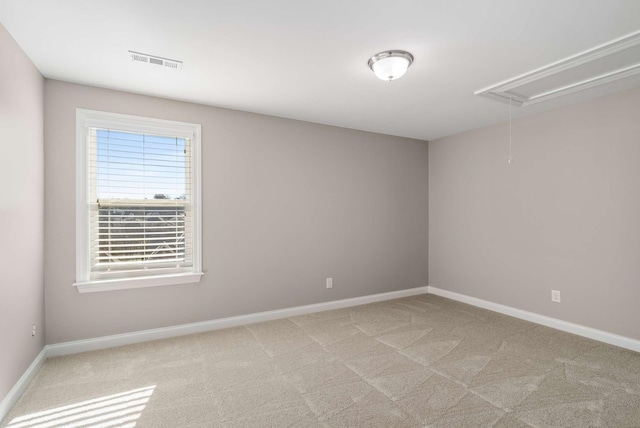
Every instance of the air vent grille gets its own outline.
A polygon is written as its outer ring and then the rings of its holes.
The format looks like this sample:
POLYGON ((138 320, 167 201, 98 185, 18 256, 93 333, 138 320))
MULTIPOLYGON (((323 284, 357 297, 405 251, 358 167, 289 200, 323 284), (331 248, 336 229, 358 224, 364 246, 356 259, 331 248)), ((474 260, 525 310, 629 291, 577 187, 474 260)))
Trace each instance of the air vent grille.
POLYGON ((511 102, 516 106, 524 106, 549 100, 631 77, 640 74, 640 31, 604 44, 557 62, 492 86, 476 91, 475 94, 506 102, 511 102))
POLYGON ((170 59, 132 51, 128 51, 132 61, 137 61, 165 67, 173 69, 181 69, 183 63, 180 61, 170 59))
POLYGON ((131 54, 132 60, 144 62, 148 62, 149 58, 145 56, 137 54, 131 54))

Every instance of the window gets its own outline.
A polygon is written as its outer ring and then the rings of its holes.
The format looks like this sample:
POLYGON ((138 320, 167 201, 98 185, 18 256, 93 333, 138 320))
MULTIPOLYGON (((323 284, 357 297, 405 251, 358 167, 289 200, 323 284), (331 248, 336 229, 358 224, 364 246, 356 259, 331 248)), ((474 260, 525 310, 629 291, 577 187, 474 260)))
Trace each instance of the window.
POLYGON ((78 109, 76 113, 77 163, 77 213, 77 240, 76 285, 81 292, 143 287, 198 282, 201 276, 200 151, 200 125, 78 109))

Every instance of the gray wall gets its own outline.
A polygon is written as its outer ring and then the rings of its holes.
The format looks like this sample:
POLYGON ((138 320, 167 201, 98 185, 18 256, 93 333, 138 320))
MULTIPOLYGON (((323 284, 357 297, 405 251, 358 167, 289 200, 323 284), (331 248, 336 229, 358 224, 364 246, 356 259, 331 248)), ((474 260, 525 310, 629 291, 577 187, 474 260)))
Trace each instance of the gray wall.
POLYGON ((44 345, 43 235, 44 194, 43 187, 43 78, 6 30, 0 25, 0 110, 0 181, 1 185, 0 210, 0 222, 3 226, 0 253, 0 401, 4 398, 42 349, 44 345), (37 333, 35 337, 31 337, 31 325, 36 323, 37 333))
POLYGON ((427 285, 428 206, 427 142, 344 129, 47 80, 45 84, 45 176, 46 180, 45 255, 47 343, 53 343, 213 319, 422 286, 427 285), (203 266, 205 274, 200 284, 81 294, 72 286, 75 274, 74 175, 75 107, 199 123, 203 126, 203 266), (334 289, 325 289, 325 277, 334 277, 334 289))
POLYGON ((508 124, 501 124, 429 142, 429 285, 634 338, 640 339, 640 178, 640 90, 634 90, 513 121, 514 164, 507 164, 508 124), (562 304, 552 303, 549 296, 553 288, 562 291, 562 304))

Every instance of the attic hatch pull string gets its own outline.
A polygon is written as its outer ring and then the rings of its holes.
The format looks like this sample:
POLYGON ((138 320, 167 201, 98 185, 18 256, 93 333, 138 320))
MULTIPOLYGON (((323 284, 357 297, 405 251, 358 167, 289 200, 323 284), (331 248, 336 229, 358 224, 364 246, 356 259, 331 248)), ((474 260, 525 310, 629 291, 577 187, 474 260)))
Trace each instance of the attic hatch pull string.
POLYGON ((510 96, 509 101, 509 138, 508 159, 508 163, 511 164, 513 160, 512 151, 512 99, 510 96))

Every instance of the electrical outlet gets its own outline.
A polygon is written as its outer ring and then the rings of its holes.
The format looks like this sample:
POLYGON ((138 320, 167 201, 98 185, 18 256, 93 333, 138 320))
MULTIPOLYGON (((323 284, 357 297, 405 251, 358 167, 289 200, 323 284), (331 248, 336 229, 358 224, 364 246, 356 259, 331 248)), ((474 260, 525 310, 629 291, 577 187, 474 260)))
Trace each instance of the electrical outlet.
POLYGON ((333 278, 327 278, 326 281, 326 288, 329 289, 333 287, 333 278))
POLYGON ((31 334, 33 338, 36 334, 36 324, 33 324, 32 327, 32 334, 31 334))
POLYGON ((560 303, 561 301, 561 294, 559 290, 552 290, 551 293, 551 298, 552 302, 560 303))

